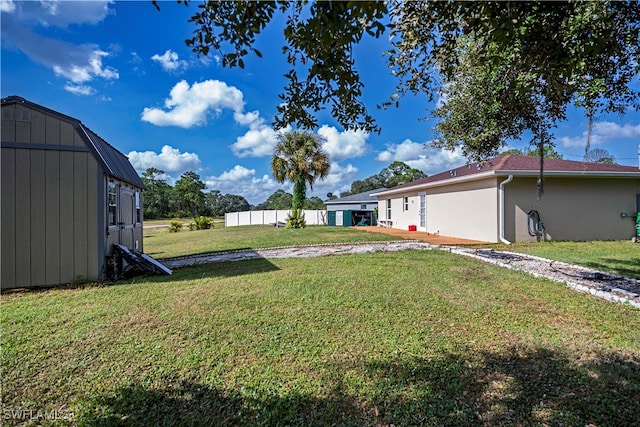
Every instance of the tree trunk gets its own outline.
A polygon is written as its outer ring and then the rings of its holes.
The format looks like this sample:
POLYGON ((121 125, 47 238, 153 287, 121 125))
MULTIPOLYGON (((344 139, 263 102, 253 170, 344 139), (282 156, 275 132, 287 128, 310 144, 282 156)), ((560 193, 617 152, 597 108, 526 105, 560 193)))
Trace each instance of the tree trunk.
POLYGON ((298 210, 302 209, 305 201, 306 195, 306 183, 303 177, 299 177, 295 180, 294 185, 292 207, 293 210, 298 210))

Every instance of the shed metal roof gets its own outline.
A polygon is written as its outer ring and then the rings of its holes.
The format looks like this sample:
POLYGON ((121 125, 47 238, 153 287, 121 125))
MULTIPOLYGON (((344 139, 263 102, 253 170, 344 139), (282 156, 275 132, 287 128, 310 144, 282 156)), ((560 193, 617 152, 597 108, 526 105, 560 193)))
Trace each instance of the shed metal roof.
MULTIPOLYGON (((408 189, 421 188, 451 184, 458 182, 480 179, 490 176, 504 176, 512 174, 519 176, 538 176, 540 167, 539 157, 509 154, 487 160, 483 162, 475 162, 436 174, 389 189, 380 190, 376 195, 385 195, 404 191, 408 189)), ((640 178, 640 171, 639 167, 566 160, 544 158, 544 176, 582 177, 601 177, 640 178)))
POLYGON ((18 96, 10 96, 2 99, 2 105, 17 104, 23 105, 27 107, 55 117, 61 120, 71 123, 84 139, 88 147, 94 156, 108 174, 139 188, 145 188, 144 184, 126 156, 86 126, 79 120, 43 106, 32 102, 18 96))

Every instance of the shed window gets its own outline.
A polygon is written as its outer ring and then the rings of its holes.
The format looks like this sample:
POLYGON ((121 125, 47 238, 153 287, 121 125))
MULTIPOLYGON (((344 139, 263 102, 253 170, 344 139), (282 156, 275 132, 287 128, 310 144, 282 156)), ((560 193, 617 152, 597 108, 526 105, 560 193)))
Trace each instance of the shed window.
POLYGON ((387 199, 387 215, 386 219, 389 220, 391 219, 391 199, 387 199))
POLYGON ((365 210, 367 209, 367 205, 365 204, 361 204, 361 210, 365 210))
POLYGON ((108 225, 117 225, 117 186, 115 182, 108 182, 108 225))
POLYGON ((409 209, 409 200, 408 196, 405 196, 404 199, 403 208, 404 211, 408 211, 409 209))
POLYGON ((136 222, 137 224, 141 223, 141 212, 140 195, 141 197, 140 191, 135 191, 135 206, 136 222))

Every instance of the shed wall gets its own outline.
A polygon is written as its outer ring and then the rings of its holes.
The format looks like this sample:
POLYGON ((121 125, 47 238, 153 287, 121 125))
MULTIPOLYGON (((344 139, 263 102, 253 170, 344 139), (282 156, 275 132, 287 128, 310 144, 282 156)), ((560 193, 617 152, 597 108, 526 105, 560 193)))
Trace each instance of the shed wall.
POLYGON ((1 272, 2 288, 49 286, 83 280, 95 280, 101 278, 103 262, 99 258, 98 234, 104 231, 99 219, 99 206, 98 195, 100 191, 102 171, 83 140, 70 123, 15 104, 2 105, 2 184, 1 203, 2 207, 1 272))

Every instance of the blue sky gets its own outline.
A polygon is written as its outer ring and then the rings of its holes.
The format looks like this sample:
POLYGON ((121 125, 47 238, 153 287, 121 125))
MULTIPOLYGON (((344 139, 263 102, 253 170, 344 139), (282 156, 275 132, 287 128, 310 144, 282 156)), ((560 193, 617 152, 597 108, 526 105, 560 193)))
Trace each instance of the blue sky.
MULTIPOLYGON (((192 1, 188 7, 173 1, 163 1, 158 12, 149 1, 106 2, 102 1, 80 2, 73 1, 23 2, 0 0, 1 20, 1 97, 16 95, 77 118, 130 158, 139 173, 152 166, 167 172, 165 178, 171 185, 184 171, 196 171, 210 190, 242 195, 252 204, 260 203, 279 188, 291 192, 291 184, 279 184, 272 178, 269 163, 277 135, 270 125, 275 114, 288 65, 282 53, 282 19, 277 20, 256 40, 264 58, 249 56, 245 61, 245 68, 223 69, 215 55, 197 57, 183 42, 193 34, 195 25, 186 21, 196 12, 198 2, 192 1)), ((424 148, 432 136, 433 121, 420 121, 433 107, 424 96, 404 98, 399 109, 377 110, 376 105, 386 100, 394 91, 395 83, 382 55, 388 40, 384 36, 378 40, 367 40, 353 51, 364 84, 363 99, 382 130, 380 134, 345 131, 326 113, 320 115, 318 133, 326 138, 325 148, 330 155, 332 166, 330 176, 323 182, 318 182, 311 193, 324 199, 327 193, 348 190, 352 182, 375 174, 395 160, 400 160, 431 175, 467 162, 459 153, 424 148)), ((640 112, 630 111, 625 115, 597 116, 591 147, 607 149, 620 164, 637 165, 640 140, 640 112)), ((555 129, 556 149, 568 160, 582 160, 587 123, 581 111, 570 110, 568 119, 555 129)), ((525 149, 529 141, 512 143, 513 148, 525 149)))

